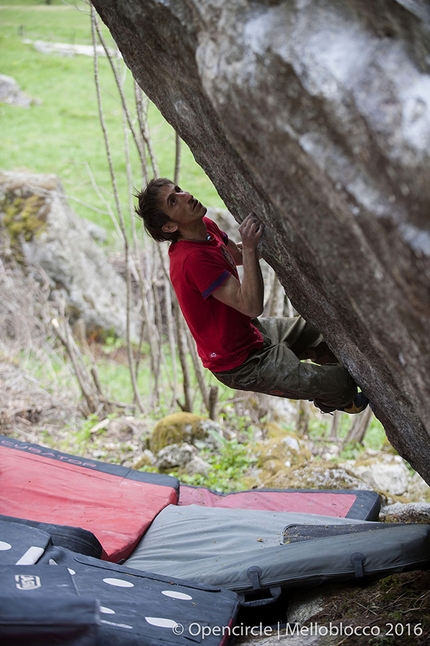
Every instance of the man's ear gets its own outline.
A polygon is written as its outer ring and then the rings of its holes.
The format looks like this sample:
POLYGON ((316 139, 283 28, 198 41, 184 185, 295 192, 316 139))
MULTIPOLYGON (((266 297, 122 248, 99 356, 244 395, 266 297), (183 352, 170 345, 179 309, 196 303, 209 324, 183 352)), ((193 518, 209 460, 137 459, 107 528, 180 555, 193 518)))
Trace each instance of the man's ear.
POLYGON ((177 231, 178 229, 178 225, 172 221, 169 221, 162 226, 162 231, 165 233, 173 233, 177 231))

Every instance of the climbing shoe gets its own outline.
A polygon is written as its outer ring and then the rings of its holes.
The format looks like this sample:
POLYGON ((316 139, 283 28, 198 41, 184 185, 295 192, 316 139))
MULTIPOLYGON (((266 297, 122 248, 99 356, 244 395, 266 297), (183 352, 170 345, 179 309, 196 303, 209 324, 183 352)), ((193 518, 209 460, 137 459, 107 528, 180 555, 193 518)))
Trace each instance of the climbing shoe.
POLYGON ((361 392, 359 392, 353 401, 345 407, 340 410, 349 414, 357 414, 365 410, 369 403, 369 399, 361 392))

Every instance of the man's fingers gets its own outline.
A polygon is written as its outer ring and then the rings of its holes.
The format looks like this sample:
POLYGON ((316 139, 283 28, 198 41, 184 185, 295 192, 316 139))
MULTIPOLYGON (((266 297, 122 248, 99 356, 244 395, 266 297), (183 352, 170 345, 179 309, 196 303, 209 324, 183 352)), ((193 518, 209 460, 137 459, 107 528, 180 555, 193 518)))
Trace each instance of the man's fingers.
POLYGON ((244 229, 248 227, 255 226, 255 228, 264 228, 263 224, 256 215, 255 213, 251 212, 243 221, 239 228, 240 229, 244 229))
POLYGON ((249 221, 250 231, 251 232, 258 235, 262 235, 262 234, 264 230, 264 224, 255 216, 249 221))
POLYGON ((242 241, 244 247, 255 247, 258 243, 262 237, 264 232, 264 225, 254 213, 250 213, 244 220, 239 227, 239 231, 242 241))
POLYGON ((255 213, 254 212, 250 212, 246 217, 244 220, 244 222, 249 221, 258 221, 259 219, 255 213))

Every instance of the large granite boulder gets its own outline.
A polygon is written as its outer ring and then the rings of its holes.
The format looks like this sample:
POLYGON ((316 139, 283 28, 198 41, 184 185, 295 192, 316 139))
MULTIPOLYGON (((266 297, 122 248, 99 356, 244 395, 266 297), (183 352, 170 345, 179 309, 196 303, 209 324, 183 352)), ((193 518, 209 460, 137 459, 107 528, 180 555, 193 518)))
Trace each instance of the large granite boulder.
POLYGON ((239 222, 251 209, 258 213, 266 225, 263 256, 274 268, 295 308, 319 328, 336 354, 368 396, 394 447, 430 483, 430 341, 428 330, 430 310, 430 8, 426 0, 320 0, 204 0, 93 0, 94 5, 111 32, 136 80, 186 142, 218 190, 227 207, 239 222))

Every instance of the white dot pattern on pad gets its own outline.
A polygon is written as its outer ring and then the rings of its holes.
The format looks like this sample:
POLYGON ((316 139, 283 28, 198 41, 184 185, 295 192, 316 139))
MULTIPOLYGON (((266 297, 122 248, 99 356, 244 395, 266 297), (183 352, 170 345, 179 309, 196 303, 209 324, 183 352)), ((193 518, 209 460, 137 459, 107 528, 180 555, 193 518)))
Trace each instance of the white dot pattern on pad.
POLYGON ((175 591, 165 590, 167 591, 162 591, 162 594, 168 597, 180 600, 192 600, 192 596, 191 596, 187 594, 175 591))
POLYGON ((12 545, 4 541, 0 541, 0 551, 4 551, 8 550, 12 548, 12 545))
POLYGON ((35 546, 30 546, 27 550, 18 560, 15 564, 18 565, 32 565, 36 563, 40 557, 44 552, 44 548, 35 546))
POLYGON ((113 578, 106 578, 102 581, 106 583, 106 584, 118 587, 134 587, 134 584, 129 581, 121 579, 113 578))
POLYGON ((150 624, 157 627, 169 628, 173 628, 178 625, 176 621, 170 619, 159 617, 145 617, 145 620, 150 624))

